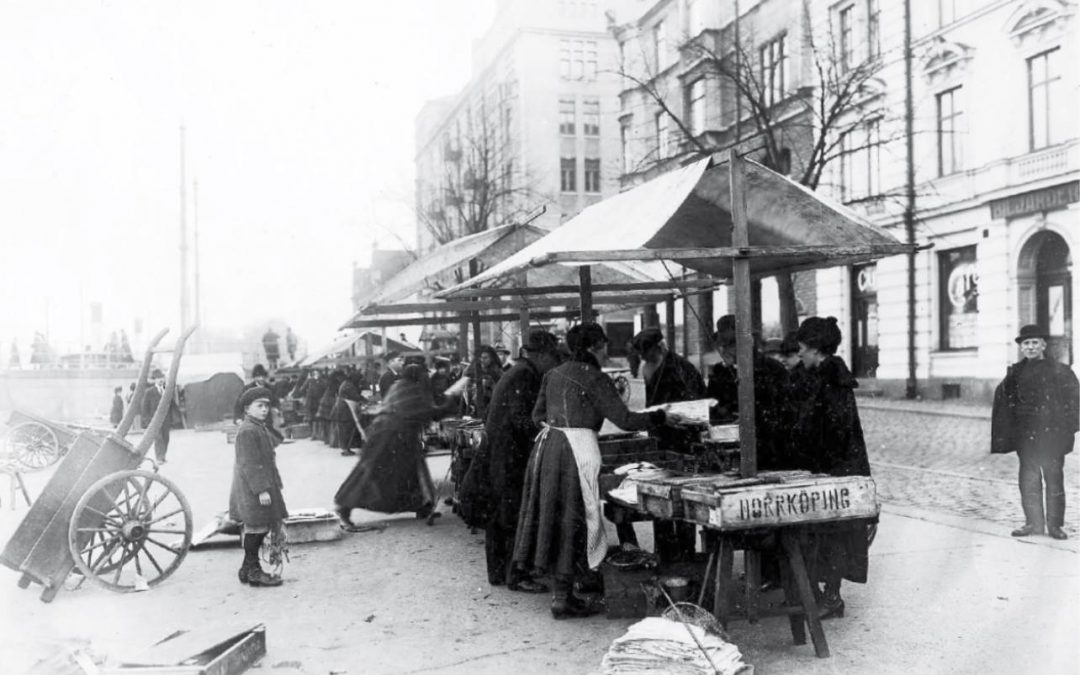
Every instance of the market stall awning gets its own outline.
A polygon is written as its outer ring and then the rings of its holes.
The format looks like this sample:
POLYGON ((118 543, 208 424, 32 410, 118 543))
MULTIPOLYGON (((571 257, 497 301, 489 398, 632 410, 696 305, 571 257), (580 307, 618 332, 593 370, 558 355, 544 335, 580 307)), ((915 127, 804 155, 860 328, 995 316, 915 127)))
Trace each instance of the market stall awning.
MULTIPOLYGON (((335 341, 305 356, 297 365, 303 367, 308 367, 317 365, 323 361, 342 354, 352 355, 351 351, 354 345, 361 341, 370 341, 373 346, 381 347, 382 341, 381 334, 370 331, 363 331, 338 338, 335 341)), ((420 351, 420 347, 409 342, 387 336, 388 349, 401 352, 420 351)))
POLYGON ((523 270, 550 266, 554 263, 569 266, 626 260, 674 260, 686 267, 724 280, 732 277, 732 256, 750 258, 752 275, 762 277, 785 271, 861 263, 909 250, 892 235, 849 210, 752 161, 744 160, 746 205, 749 234, 749 247, 732 248, 732 222, 728 163, 703 159, 590 207, 558 229, 473 278, 437 295, 446 299, 465 289, 492 286, 523 270))

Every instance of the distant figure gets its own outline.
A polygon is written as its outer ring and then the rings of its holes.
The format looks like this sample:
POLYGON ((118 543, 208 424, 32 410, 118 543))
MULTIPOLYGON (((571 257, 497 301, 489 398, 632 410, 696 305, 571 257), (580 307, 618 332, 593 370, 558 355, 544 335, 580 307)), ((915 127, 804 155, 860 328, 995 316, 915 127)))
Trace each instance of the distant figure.
POLYGON ((126 397, 126 403, 129 407, 134 406, 136 411, 131 429, 133 431, 138 431, 142 429, 141 420, 141 402, 134 400, 137 384, 133 382, 129 385, 129 390, 126 397))
POLYGON ((134 359, 128 337, 125 330, 121 330, 120 333, 120 354, 119 354, 121 362, 126 363, 130 363, 134 362, 134 359))
POLYGON ((450 374, 450 361, 442 357, 436 357, 434 364, 434 372, 431 377, 431 382, 433 399, 434 405, 441 405, 445 399, 445 391, 451 385, 450 374))
POLYGON ((1009 368, 1005 377, 996 389, 993 402, 991 428, 991 452, 997 454, 1016 452, 1019 459, 1019 486, 1025 525, 1011 533, 1015 538, 1046 532, 1054 539, 1064 540, 1068 537, 1063 529, 1065 509, 1064 457, 1073 450, 1075 435, 1079 428, 1080 386, 1071 368, 1053 359, 1045 357, 1047 333, 1035 325, 1024 325, 1015 340, 1019 344, 1023 359, 1009 368), (1045 478, 1045 511, 1043 482, 1045 478))
POLYGON ((381 398, 385 400, 389 393, 391 387, 399 378, 404 365, 404 359, 401 354, 395 351, 390 351, 384 356, 388 370, 382 373, 378 381, 378 387, 381 398))
POLYGON ((31 365, 37 368, 41 368, 50 364, 52 360, 51 350, 45 336, 40 332, 35 332, 30 360, 31 365))
POLYGON ((124 409, 124 401, 121 395, 123 390, 123 386, 118 386, 114 388, 114 394, 110 414, 110 423, 115 429, 123 419, 124 409))
POLYGON ((501 343, 496 343, 494 347, 501 369, 505 372, 509 370, 513 365, 509 358, 511 351, 501 343))
MULTIPOLYGON (((160 402, 165 393, 165 376, 161 370, 156 369, 152 372, 150 385, 144 392, 141 408, 144 424, 149 425, 160 402)), ((175 401, 171 401, 154 443, 156 461, 160 464, 165 464, 167 452, 170 440, 171 423, 176 407, 175 401)))
POLYGON ((289 361, 294 363, 295 359, 295 355, 297 347, 297 339, 290 326, 286 328, 286 345, 289 361))
POLYGON ((17 343, 14 339, 11 344, 9 363, 9 368, 14 369, 21 369, 21 359, 17 343))
POLYGON ((276 370, 280 356, 279 339, 279 335, 270 327, 262 338, 262 342, 267 359, 268 365, 270 370, 276 370))

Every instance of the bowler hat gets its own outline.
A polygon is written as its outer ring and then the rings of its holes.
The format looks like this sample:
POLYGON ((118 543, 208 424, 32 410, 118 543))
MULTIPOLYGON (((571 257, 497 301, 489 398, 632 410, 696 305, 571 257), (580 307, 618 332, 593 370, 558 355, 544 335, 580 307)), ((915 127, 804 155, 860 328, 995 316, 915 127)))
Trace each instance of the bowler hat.
POLYGON ((540 329, 535 329, 529 332, 526 342, 523 346, 526 351, 541 353, 552 353, 556 352, 558 345, 558 339, 548 331, 540 329))
POLYGON ((1040 338, 1045 340, 1049 338, 1048 333, 1034 324, 1028 324, 1020 328, 1019 335, 1014 339, 1017 344, 1021 343, 1025 340, 1035 338, 1040 338))
POLYGON ((153 380, 160 379, 164 379, 165 375, 160 369, 154 368, 150 375, 150 379, 153 380))
POLYGON ((268 374, 266 368, 261 364, 256 364, 252 370, 252 377, 267 377, 268 374))

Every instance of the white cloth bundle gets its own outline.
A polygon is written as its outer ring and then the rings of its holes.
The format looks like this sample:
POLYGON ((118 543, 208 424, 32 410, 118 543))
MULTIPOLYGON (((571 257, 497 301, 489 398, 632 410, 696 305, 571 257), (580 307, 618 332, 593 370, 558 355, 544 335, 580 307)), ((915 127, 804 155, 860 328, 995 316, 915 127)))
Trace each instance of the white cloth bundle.
POLYGON ((723 675, 752 675, 753 667, 742 662, 741 654, 736 646, 695 626, 657 617, 649 617, 631 626, 625 634, 615 640, 602 662, 602 674, 625 675, 636 673, 663 673, 675 675, 714 675, 718 671, 723 675), (687 630, 693 631, 693 638, 687 630), (695 643, 694 636, 701 645, 695 643), (702 648, 709 654, 707 658, 702 648))

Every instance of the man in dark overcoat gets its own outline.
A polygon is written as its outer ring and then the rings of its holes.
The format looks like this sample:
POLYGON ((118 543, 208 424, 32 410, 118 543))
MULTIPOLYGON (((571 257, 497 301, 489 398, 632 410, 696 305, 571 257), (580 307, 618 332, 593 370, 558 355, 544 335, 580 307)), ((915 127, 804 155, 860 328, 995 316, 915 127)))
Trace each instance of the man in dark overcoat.
MULTIPOLYGON (((144 391, 141 404, 141 411, 144 424, 147 428, 165 392, 165 376, 161 370, 156 369, 152 372, 150 385, 144 391)), ((170 403, 154 443, 156 461, 160 464, 166 463, 166 457, 170 439, 170 433, 174 414, 178 414, 175 398, 170 403)))
POLYGON ((495 514, 486 527, 485 543, 489 583, 493 585, 507 584, 510 590, 537 593, 547 592, 547 588, 529 578, 527 574, 509 564, 512 554, 526 468, 534 440, 541 428, 531 418, 544 373, 559 364, 556 338, 547 331, 536 329, 530 332, 523 348, 523 354, 495 385, 485 424, 487 452, 480 455, 479 461, 488 461, 492 492, 496 502, 495 514))
POLYGON ((1022 360, 1010 367, 1005 378, 996 388, 992 412, 991 453, 1017 453, 1019 458, 1019 475, 1018 479, 1025 524, 1012 532, 1012 536, 1021 537, 1047 532, 1054 539, 1066 539, 1067 535, 1063 529, 1065 509, 1064 458, 1073 448, 1075 434, 1080 428, 1080 386, 1071 368, 1045 356, 1047 333, 1035 325, 1024 325, 1015 340, 1020 346, 1022 360), (1045 479, 1045 510, 1043 483, 1045 479))
POLYGON ((382 400, 385 400, 393 384, 400 378, 400 374, 404 366, 404 357, 399 353, 395 351, 390 351, 384 357, 386 362, 387 368, 378 379, 378 392, 382 400))

